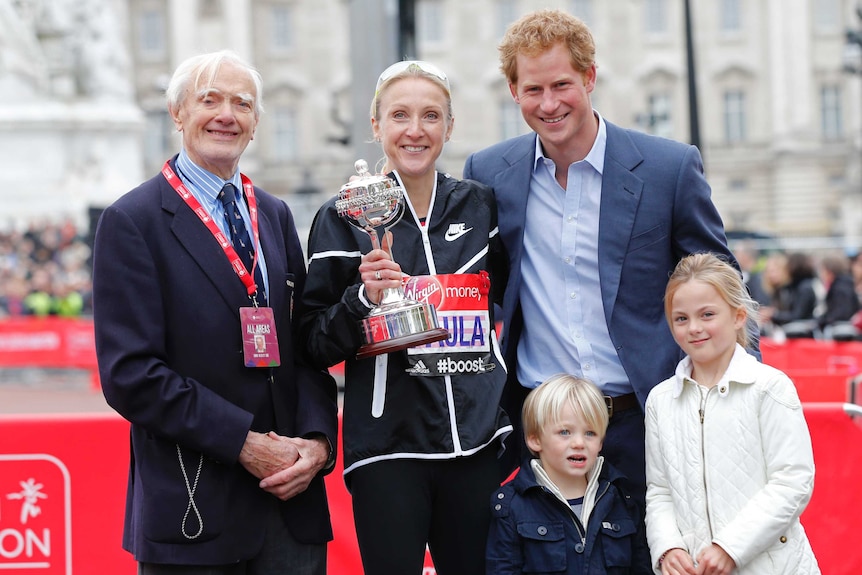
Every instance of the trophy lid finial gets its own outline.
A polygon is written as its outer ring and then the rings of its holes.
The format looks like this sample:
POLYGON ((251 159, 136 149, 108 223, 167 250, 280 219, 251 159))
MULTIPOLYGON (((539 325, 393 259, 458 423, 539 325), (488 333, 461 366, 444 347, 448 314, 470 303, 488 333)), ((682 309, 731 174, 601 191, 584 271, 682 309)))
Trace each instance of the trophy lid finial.
POLYGON ((368 166, 366 160, 362 159, 357 159, 354 165, 355 170, 360 177, 364 177, 364 176, 368 175, 368 166))

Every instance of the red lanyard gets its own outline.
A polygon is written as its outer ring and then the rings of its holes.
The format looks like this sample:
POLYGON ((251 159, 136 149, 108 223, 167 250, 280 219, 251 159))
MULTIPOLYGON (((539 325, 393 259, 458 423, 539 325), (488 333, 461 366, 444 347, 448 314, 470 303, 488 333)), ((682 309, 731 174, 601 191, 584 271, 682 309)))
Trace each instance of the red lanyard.
MULTIPOLYGON (((185 186, 167 162, 166 162, 161 172, 167 181, 199 218, 216 239, 230 262, 236 274, 245 286, 249 296, 253 298, 257 288, 251 275, 234 249, 231 241, 214 222, 212 218, 185 186)), ((260 246, 258 230, 258 217, 253 185, 250 179, 245 174, 240 174, 245 195, 247 199, 252 230, 256 245, 260 246)), ((257 251, 256 249, 252 266, 252 271, 257 263, 257 251)))

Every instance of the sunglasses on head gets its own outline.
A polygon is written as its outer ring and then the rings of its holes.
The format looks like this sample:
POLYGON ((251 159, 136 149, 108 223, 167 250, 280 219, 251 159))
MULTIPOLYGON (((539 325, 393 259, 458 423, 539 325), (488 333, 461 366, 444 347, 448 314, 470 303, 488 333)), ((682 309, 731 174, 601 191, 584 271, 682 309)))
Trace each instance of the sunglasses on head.
POLYGON ((377 82, 375 93, 379 91, 383 83, 392 78, 412 68, 416 68, 439 79, 445 86, 447 92, 450 92, 450 87, 448 79, 445 73, 438 67, 428 62, 417 60, 407 60, 397 62, 384 70, 380 75, 377 82))

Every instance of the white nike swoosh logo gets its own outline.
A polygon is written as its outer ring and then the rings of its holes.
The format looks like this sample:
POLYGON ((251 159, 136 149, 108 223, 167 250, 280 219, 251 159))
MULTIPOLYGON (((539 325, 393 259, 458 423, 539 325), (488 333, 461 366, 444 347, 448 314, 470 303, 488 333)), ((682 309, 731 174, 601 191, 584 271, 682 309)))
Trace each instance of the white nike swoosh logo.
POLYGON ((459 238, 467 233, 473 229, 472 227, 467 229, 461 229, 454 233, 450 231, 446 231, 445 237, 446 241, 453 241, 459 238))

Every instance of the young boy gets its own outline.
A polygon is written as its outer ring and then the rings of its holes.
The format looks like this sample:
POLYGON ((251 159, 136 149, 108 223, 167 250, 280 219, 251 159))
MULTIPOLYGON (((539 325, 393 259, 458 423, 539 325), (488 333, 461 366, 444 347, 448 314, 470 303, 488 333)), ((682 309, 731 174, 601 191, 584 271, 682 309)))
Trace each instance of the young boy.
POLYGON ((591 382, 568 375, 555 375, 530 392, 523 405, 522 419, 527 447, 536 458, 524 462, 514 479, 497 490, 492 498, 492 519, 486 551, 486 573, 495 575, 547 572, 572 574, 633 573, 651 573, 641 510, 618 484, 624 477, 599 455, 608 424, 608 410, 602 394, 591 382))

